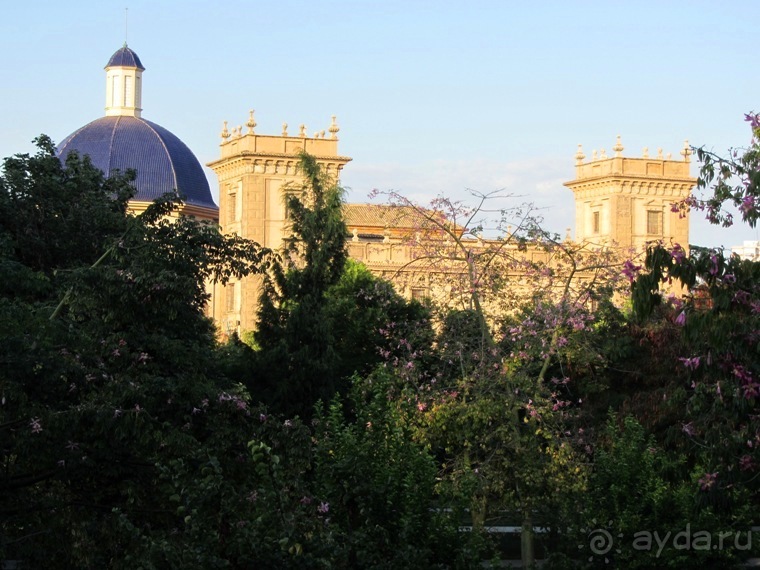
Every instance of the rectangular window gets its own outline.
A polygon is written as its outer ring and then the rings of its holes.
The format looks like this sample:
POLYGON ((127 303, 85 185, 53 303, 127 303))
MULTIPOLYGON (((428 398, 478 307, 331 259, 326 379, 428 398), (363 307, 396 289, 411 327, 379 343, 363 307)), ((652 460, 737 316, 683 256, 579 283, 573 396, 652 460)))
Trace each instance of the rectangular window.
POLYGON ((227 194, 227 222, 232 222, 236 220, 237 209, 236 208, 237 194, 234 192, 232 192, 227 194))
POLYGON ((601 230, 600 223, 600 213, 599 211, 595 211, 592 215, 592 223, 593 233, 595 234, 599 234, 601 230))
POLYGON ((662 235, 662 211, 650 210, 647 213, 647 235, 662 235))
POLYGON ((120 96, 121 96, 119 76, 117 75, 112 77, 112 84, 111 95, 112 97, 111 106, 114 107, 122 106, 122 102, 120 100, 120 96))
POLYGON ((411 289, 411 296, 413 300, 422 301, 428 297, 427 292, 425 288, 416 287, 411 289))
POLYGON ((124 103, 123 101, 124 106, 131 106, 132 100, 132 77, 128 75, 123 79, 125 79, 124 86, 125 90, 124 97, 124 103))
POLYGON ((235 312, 236 303, 235 302, 235 296, 236 290, 235 283, 228 283, 225 288, 225 308, 227 313, 235 312))

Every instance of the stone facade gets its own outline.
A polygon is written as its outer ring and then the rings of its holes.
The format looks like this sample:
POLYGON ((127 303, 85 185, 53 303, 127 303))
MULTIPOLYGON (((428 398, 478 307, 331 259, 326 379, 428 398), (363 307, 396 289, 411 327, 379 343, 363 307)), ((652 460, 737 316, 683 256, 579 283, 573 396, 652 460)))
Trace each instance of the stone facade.
MULTIPOLYGON (((260 135, 255 132, 256 123, 251 110, 245 133, 241 126, 229 130, 225 122, 221 136, 221 159, 208 164, 219 178, 219 223, 222 231, 251 239, 266 247, 279 249, 286 232, 286 216, 284 194, 289 186, 300 186, 302 178, 298 168, 299 154, 304 151, 314 156, 328 176, 338 180, 342 168, 352 159, 338 154, 338 127, 333 116, 328 138, 323 130, 310 137, 306 135, 305 126, 301 124, 298 135, 290 136, 286 123, 280 136, 260 135)), ((261 283, 260 276, 253 276, 240 280, 233 280, 225 286, 214 284, 210 308, 210 313, 219 325, 223 334, 250 330, 255 326, 261 283)))
POLYGON ((603 245, 615 245, 640 251, 647 243, 661 239, 688 248, 689 217, 671 209, 671 205, 686 199, 696 183, 696 179, 690 176, 690 159, 691 151, 687 142, 681 152, 682 160, 673 160, 670 155, 663 156, 661 148, 655 157, 649 157, 646 148, 641 158, 622 157, 623 147, 618 136, 617 144, 613 148, 615 156, 607 157, 605 151, 598 154, 594 150, 591 161, 584 162, 585 157, 580 146, 576 157, 576 178, 564 184, 575 194, 575 239, 603 245))
MULTIPOLYGON (((690 150, 686 144, 680 160, 673 160, 659 149, 656 157, 630 158, 622 156, 623 148, 619 136, 612 158, 595 152, 587 163, 580 146, 576 157, 576 178, 564 184, 574 192, 576 208, 576 243, 583 243, 586 252, 609 247, 641 251, 649 241, 662 240, 688 246, 688 216, 673 212, 671 206, 687 197, 697 180, 689 176, 690 150)), ((209 164, 219 177, 220 224, 223 231, 237 234, 274 249, 279 248, 287 230, 284 196, 289 184, 300 186, 301 178, 297 168, 299 152, 305 151, 313 155, 329 176, 337 180, 342 169, 351 159, 338 153, 337 127, 334 116, 327 139, 324 131, 308 138, 302 124, 298 136, 289 136, 286 124, 280 136, 258 135, 254 130, 256 124, 251 111, 245 134, 241 126, 228 131, 226 122, 222 133, 221 158, 209 164)), ((423 250, 432 246, 446 250, 446 232, 424 231, 425 213, 410 207, 361 204, 347 204, 344 213, 349 233, 347 245, 350 257, 364 263, 374 274, 391 280, 402 294, 410 298, 433 298, 456 305, 468 287, 464 263, 445 252, 436 263, 424 258, 423 250), (420 227, 425 235, 421 246, 420 227)), ((222 334, 252 330, 255 324, 262 278, 255 276, 214 287, 210 312, 219 324, 222 334)), ((517 253, 517 244, 502 245, 498 242, 474 239, 466 245, 479 253, 498 248, 505 254, 538 262, 545 261, 546 254, 538 249, 517 253)), ((519 274, 509 275, 518 288, 522 281, 519 274)))

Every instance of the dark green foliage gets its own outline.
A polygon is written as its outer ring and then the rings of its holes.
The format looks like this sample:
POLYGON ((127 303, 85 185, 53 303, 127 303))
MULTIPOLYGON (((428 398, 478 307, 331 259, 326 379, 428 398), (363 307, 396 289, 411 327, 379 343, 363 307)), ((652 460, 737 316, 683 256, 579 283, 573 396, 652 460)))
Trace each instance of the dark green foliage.
POLYGON ((346 261, 345 237, 346 229, 342 216, 342 190, 324 177, 313 157, 304 154, 300 162, 307 181, 300 193, 288 194, 286 200, 291 222, 292 235, 287 241, 282 263, 273 265, 265 281, 254 340, 258 373, 251 388, 276 410, 290 416, 309 417, 317 400, 328 401, 336 393, 345 393, 349 378, 355 373, 367 374, 381 361, 392 359, 420 345, 430 344, 432 337, 428 311, 418 303, 405 301, 390 284, 375 277, 361 264, 346 261))
POLYGON ((429 310, 415 300, 408 301, 396 292, 391 283, 376 277, 361 263, 348 260, 339 281, 327 291, 325 302, 326 318, 332 322, 333 336, 338 360, 336 374, 338 378, 344 379, 356 374, 366 375, 382 362, 392 361, 415 350, 423 351, 431 345, 433 337, 429 310))
POLYGON ((260 304, 255 342, 260 349, 259 357, 260 383, 256 390, 261 391, 276 409, 290 415, 309 416, 317 399, 329 400, 338 388, 336 373, 337 358, 331 320, 325 313, 325 297, 327 290, 339 280, 347 255, 345 247, 346 227, 342 217, 342 189, 327 178, 314 157, 303 153, 300 165, 305 180, 302 188, 285 196, 292 234, 286 242, 282 262, 273 264, 266 278, 260 304))
POLYGON ((0 513, 2 557, 23 559, 29 567, 61 568, 118 567, 125 546, 115 512, 128 516, 134 528, 143 529, 179 524, 159 493, 162 464, 219 454, 219 461, 233 461, 200 424, 200 415, 225 414, 229 404, 219 398, 234 389, 232 383, 216 373, 217 357, 213 325, 203 314, 206 277, 248 273, 261 263, 263 252, 253 243, 221 236, 213 227, 182 218, 173 222, 164 218, 174 205, 160 201, 139 217, 126 215, 125 202, 131 191, 129 176, 105 180, 86 160, 71 156, 63 166, 57 159, 49 139, 41 137, 39 154, 5 160, 1 182, 0 257, 4 285, 0 302, 0 394, 0 445, 2 456, 0 513))
POLYGON ((365 380, 357 380, 351 392, 345 412, 341 404, 334 402, 326 413, 317 415, 316 475, 320 493, 329 504, 329 513, 335 547, 332 562, 334 568, 392 569, 401 568, 462 568, 479 566, 476 553, 467 551, 468 536, 458 534, 456 514, 433 508, 437 470, 434 462, 424 446, 413 442, 409 428, 404 426, 403 416, 387 396, 393 379, 382 370, 365 380), (347 421, 344 413, 355 419, 347 421))
POLYGON ((55 270, 61 270, 93 263, 103 254, 101 238, 114 238, 125 231, 127 222, 125 214, 127 202, 133 193, 134 172, 130 172, 105 180, 101 171, 92 167, 88 157, 81 159, 74 154, 70 154, 64 169, 56 156, 53 142, 44 135, 35 140, 39 150, 35 156, 21 155, 6 159, 3 166, 3 175, 0 179, 0 221, 2 228, 0 247, 4 263, 16 263, 49 276, 55 270))
POLYGON ((707 473, 720 472, 720 481, 711 493, 700 497, 705 506, 712 505, 730 514, 749 501, 756 506, 759 498, 756 477, 760 431, 757 426, 757 404, 760 397, 760 378, 758 334, 759 327, 757 306, 760 302, 760 264, 741 260, 737 257, 726 259, 720 252, 700 250, 688 257, 656 247, 650 250, 647 259, 649 274, 641 277, 635 284, 640 315, 649 317, 649 328, 654 331, 658 319, 671 322, 670 330, 676 332, 670 343, 676 350, 669 365, 678 372, 671 388, 672 396, 678 396, 681 407, 679 425, 684 427, 679 438, 671 437, 690 455, 697 457, 707 473), (691 286, 690 294, 674 308, 653 289, 658 275, 660 279, 673 279, 691 286))
POLYGON ((621 419, 612 413, 600 436, 587 492, 581 496, 569 497, 562 514, 567 527, 556 537, 568 555, 580 552, 575 564, 568 564, 566 556, 556 555, 548 568, 606 568, 611 567, 631 569, 667 568, 730 568, 752 553, 742 547, 747 544, 749 527, 736 520, 727 519, 714 511, 696 509, 694 501, 694 478, 683 476, 684 456, 664 451, 635 419, 629 416, 621 419), (721 531, 730 537, 719 549, 721 531))

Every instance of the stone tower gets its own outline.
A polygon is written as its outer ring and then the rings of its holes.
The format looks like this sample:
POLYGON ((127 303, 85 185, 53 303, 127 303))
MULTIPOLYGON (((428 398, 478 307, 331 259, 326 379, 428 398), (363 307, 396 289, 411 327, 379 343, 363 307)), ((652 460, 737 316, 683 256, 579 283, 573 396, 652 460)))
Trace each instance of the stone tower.
POLYGON ((603 149, 598 155, 595 150, 590 161, 584 162, 585 157, 580 144, 576 156, 576 178, 564 184, 573 191, 575 198, 576 241, 584 241, 601 245, 616 245, 641 251, 649 241, 662 240, 667 244, 677 243, 688 250, 689 228, 688 214, 671 211, 673 205, 688 197, 697 180, 690 176, 690 146, 685 143, 680 160, 673 160, 670 154, 664 156, 659 148, 655 157, 650 157, 646 147, 641 158, 622 157, 623 146, 618 135, 616 145, 612 149, 615 156, 608 156, 603 149))
MULTIPOLYGON (((261 245, 275 250, 280 248, 287 229, 284 197, 289 185, 299 188, 303 179, 298 168, 300 152, 304 151, 315 157, 325 172, 337 181, 341 170, 351 159, 338 154, 338 128, 334 116, 326 136, 324 130, 307 137, 305 125, 301 125, 296 136, 289 135, 285 123, 281 135, 260 135, 255 132, 254 112, 250 111, 245 131, 241 125, 229 131, 225 121, 221 137, 221 158, 208 164, 219 177, 219 222, 223 232, 254 240, 261 245)), ((211 315, 220 326, 222 334, 254 330, 261 286, 261 277, 253 276, 238 281, 232 281, 225 286, 215 284, 210 307, 211 315)))

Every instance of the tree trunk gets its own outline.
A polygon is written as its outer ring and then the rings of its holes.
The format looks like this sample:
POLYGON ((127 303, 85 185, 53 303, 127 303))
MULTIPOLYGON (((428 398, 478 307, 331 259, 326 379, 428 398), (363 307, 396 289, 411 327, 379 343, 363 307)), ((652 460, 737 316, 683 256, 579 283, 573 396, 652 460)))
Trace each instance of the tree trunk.
POLYGON ((535 564, 534 539, 533 524, 531 514, 528 512, 524 512, 521 530, 521 559, 523 568, 533 568, 535 564))
POLYGON ((471 513, 473 532, 480 532, 483 530, 486 516, 486 501, 485 497, 476 495, 471 502, 471 508, 470 506, 471 513))

